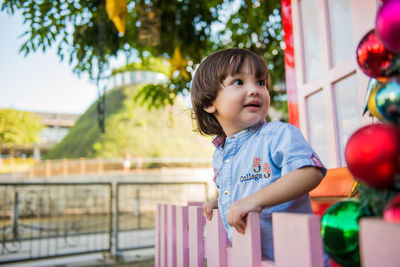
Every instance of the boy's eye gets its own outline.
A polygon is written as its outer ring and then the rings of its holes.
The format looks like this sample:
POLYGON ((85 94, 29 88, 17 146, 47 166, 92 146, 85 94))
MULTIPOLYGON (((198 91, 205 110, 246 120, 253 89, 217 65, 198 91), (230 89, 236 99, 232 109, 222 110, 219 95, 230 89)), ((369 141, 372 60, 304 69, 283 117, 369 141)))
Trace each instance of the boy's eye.
POLYGON ((266 81, 264 80, 259 80, 258 83, 258 85, 263 86, 263 87, 266 86, 266 81))
POLYGON ((243 81, 239 79, 237 79, 233 81, 232 85, 243 85, 243 81))

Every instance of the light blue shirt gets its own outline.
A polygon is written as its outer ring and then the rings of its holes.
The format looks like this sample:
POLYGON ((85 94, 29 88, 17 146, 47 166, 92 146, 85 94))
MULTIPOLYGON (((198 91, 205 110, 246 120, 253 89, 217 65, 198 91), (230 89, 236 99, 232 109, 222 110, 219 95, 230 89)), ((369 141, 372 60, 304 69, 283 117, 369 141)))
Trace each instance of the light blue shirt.
MULTIPOLYGON (((269 185, 281 177, 294 170, 307 166, 314 166, 321 169, 324 177, 327 171, 316 154, 304 138, 300 131, 295 127, 289 124, 280 122, 264 122, 228 137, 222 136, 215 138, 213 142, 216 147, 213 158, 214 180, 219 190, 218 208, 230 241, 232 236, 232 228, 227 222, 227 217, 232 203, 253 194, 263 188, 269 185)), ((297 199, 275 206, 264 208, 260 215, 260 224, 263 255, 269 259, 274 260, 272 233, 272 212, 279 212, 313 213, 309 195, 305 194, 297 199)))

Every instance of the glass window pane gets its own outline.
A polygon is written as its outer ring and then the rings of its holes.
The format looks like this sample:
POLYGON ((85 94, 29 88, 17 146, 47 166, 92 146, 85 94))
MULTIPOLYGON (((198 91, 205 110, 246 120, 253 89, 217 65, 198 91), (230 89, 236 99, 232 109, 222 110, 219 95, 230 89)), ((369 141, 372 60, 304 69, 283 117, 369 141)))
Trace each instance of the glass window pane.
POLYGON ((302 27, 304 47, 304 56, 305 78, 307 82, 316 78, 321 75, 321 65, 320 44, 318 32, 318 24, 316 18, 317 18, 316 1, 314 0, 301 0, 300 5, 301 19, 302 27))
POLYGON ((362 117, 357 87, 357 80, 355 75, 353 75, 335 83, 334 87, 336 103, 336 109, 338 133, 339 138, 340 154, 340 166, 345 166, 344 153, 345 146, 351 134, 361 126, 361 117, 362 117))
POLYGON ((328 2, 329 16, 330 32, 332 52, 332 60, 333 66, 336 66, 351 58, 353 58, 355 53, 353 33, 352 22, 351 9, 349 0, 329 0, 328 2))
POLYGON ((323 163, 329 168, 328 163, 328 151, 326 131, 325 114, 323 95, 322 90, 310 96, 306 99, 308 113, 309 124, 310 140, 311 145, 318 155, 323 163))

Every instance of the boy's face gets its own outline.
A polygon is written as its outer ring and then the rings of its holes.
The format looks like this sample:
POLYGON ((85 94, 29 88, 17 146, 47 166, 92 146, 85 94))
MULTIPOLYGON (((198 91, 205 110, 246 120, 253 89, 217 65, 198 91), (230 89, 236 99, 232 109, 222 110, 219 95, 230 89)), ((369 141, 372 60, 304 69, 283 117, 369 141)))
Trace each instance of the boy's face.
POLYGON ((222 87, 218 93, 216 98, 211 106, 204 108, 206 112, 214 114, 219 123, 228 137, 242 130, 250 127, 264 120, 268 112, 270 104, 270 96, 267 87, 267 77, 257 78, 253 74, 247 62, 245 62, 239 74, 232 76, 230 75, 226 77, 222 84, 222 87))

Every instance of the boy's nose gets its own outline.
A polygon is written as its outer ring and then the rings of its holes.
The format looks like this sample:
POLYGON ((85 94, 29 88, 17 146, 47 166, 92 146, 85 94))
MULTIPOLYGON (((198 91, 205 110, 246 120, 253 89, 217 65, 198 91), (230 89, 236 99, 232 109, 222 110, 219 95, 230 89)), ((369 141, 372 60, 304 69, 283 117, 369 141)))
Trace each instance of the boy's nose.
POLYGON ((250 85, 248 89, 248 94, 251 95, 257 95, 259 94, 259 90, 257 86, 253 85, 250 85))

